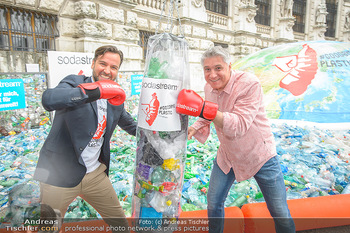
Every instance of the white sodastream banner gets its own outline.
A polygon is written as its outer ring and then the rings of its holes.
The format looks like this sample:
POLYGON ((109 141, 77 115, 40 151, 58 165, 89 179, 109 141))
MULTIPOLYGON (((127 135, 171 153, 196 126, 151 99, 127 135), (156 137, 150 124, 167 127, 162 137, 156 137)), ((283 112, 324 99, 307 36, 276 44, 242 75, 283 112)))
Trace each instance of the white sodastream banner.
POLYGON ((91 65, 94 57, 94 53, 67 52, 57 51, 48 51, 49 70, 48 87, 52 88, 56 87, 61 80, 67 76, 72 74, 79 75, 92 76, 92 70, 91 65))
POLYGON ((182 88, 182 82, 178 80, 162 79, 144 78, 142 84, 142 93, 141 98, 139 103, 138 118, 138 126, 145 129, 149 130, 160 131, 181 131, 181 124, 180 120, 179 115, 176 111, 176 105, 177 97, 179 93, 182 88))

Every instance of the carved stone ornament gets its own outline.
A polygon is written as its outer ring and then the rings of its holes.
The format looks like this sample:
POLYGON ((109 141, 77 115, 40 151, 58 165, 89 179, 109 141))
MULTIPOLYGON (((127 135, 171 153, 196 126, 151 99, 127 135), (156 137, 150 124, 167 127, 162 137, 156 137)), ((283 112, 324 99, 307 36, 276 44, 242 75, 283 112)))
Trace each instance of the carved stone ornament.
POLYGON ((293 11, 292 13, 293 5, 293 0, 281 0, 280 10, 281 16, 282 17, 290 18, 293 17, 293 11))
POLYGON ((316 24, 320 25, 321 24, 325 24, 326 22, 326 15, 328 14, 325 1, 322 1, 321 4, 318 5, 316 11, 316 24))
POLYGON ((253 22, 254 20, 255 15, 256 17, 256 11, 254 10, 250 10, 247 16, 247 18, 246 18, 249 23, 253 22))
POLYGON ((203 5, 204 0, 192 0, 192 5, 193 5, 198 8, 202 7, 203 5))
POLYGON ((294 21, 290 21, 287 23, 286 30, 287 31, 293 31, 293 29, 292 29, 294 25, 294 21))
POLYGON ((347 11, 345 15, 344 29, 345 28, 348 32, 350 29, 350 11, 347 11))
POLYGON ((239 6, 244 8, 245 7, 250 7, 248 6, 252 7, 256 6, 254 2, 254 0, 240 0, 239 6))

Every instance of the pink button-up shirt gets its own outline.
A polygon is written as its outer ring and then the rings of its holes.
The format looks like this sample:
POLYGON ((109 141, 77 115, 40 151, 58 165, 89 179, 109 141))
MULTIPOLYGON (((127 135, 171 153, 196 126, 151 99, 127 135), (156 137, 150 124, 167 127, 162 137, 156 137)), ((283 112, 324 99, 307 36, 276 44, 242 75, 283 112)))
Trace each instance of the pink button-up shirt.
MULTIPOLYGON (((205 99, 218 104, 219 111, 223 112, 223 129, 215 126, 220 145, 217 154, 217 163, 226 175, 232 167, 238 182, 248 179, 255 175, 265 163, 271 158, 276 155, 276 148, 274 138, 265 111, 263 100, 263 94, 260 82, 256 76, 252 74, 239 71, 231 71, 231 76, 229 81, 222 91, 215 90, 208 84, 205 85, 205 99)), ((194 136, 200 143, 205 143, 210 133, 210 122, 200 118, 191 126, 199 131, 194 136)))

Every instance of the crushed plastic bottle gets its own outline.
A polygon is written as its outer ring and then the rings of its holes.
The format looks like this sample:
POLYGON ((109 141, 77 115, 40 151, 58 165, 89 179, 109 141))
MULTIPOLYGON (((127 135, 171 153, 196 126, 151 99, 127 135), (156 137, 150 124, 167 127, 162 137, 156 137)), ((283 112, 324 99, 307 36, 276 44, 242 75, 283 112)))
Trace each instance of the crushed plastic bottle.
POLYGON ((341 191, 341 194, 350 194, 350 184, 347 184, 345 188, 341 191))
POLYGON ((247 201, 248 200, 246 194, 245 196, 244 194, 240 196, 235 199, 234 202, 233 202, 227 206, 230 207, 235 206, 240 207, 244 205, 247 201))

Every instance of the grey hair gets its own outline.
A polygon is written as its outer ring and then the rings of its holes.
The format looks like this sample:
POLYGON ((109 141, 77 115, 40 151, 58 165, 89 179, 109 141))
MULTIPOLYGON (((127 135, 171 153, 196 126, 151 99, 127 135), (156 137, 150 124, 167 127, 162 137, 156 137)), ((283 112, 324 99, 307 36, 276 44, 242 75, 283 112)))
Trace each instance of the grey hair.
POLYGON ((208 50, 204 52, 201 58, 201 63, 202 67, 204 64, 204 60, 208 58, 218 56, 222 57, 225 63, 230 64, 230 55, 228 49, 223 48, 220 46, 215 46, 208 49, 208 50))

